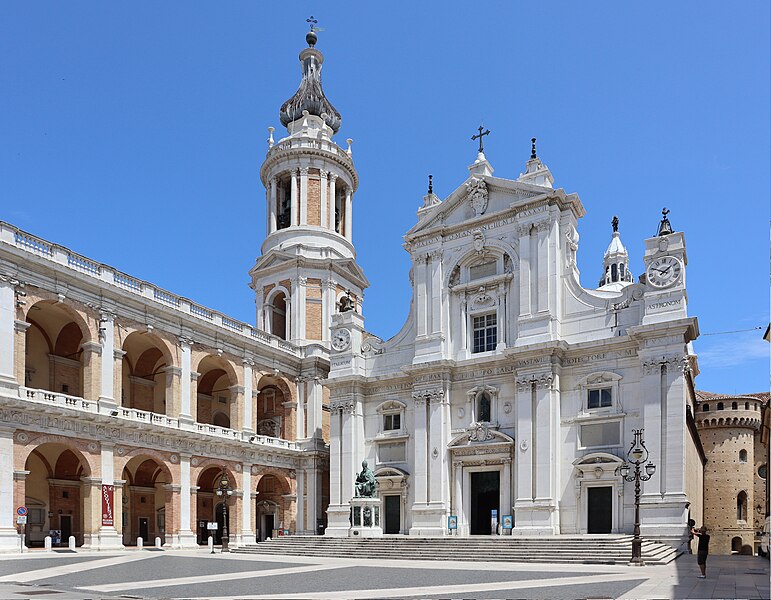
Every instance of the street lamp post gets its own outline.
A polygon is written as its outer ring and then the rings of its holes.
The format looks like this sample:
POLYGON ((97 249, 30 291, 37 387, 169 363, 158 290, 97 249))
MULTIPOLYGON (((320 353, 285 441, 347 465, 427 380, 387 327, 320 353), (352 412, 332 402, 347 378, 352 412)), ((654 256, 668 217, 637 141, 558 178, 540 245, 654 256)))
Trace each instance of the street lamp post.
POLYGON ((228 528, 228 501, 233 492, 226 475, 224 473, 216 490, 216 495, 222 498, 223 504, 223 521, 222 540, 221 544, 222 548, 222 552, 229 552, 228 545, 229 541, 228 528))
POLYGON ((638 566, 644 565, 641 554, 642 539, 640 535, 640 518, 639 514, 640 494, 641 489, 640 482, 649 480, 655 472, 656 467, 653 463, 648 461, 648 452, 643 439, 643 429, 633 430, 634 437, 627 455, 627 461, 620 468, 622 477, 627 481, 635 483, 635 510, 634 537, 632 543, 632 558, 630 564, 638 566), (630 463, 634 468, 630 475, 630 463), (644 463, 644 474, 641 467, 644 463))

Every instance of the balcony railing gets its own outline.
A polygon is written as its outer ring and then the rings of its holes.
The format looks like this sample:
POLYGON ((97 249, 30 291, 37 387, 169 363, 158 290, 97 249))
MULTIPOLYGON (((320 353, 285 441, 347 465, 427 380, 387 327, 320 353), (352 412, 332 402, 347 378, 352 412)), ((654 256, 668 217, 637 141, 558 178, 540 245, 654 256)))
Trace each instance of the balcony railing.
MULTIPOLYGON (((19 397, 23 400, 45 405, 52 405, 85 413, 96 414, 100 413, 98 402, 47 390, 29 388, 22 386, 19 390, 19 397)), ((297 442, 262 435, 258 435, 213 425, 201 423, 193 423, 192 430, 199 434, 214 436, 257 445, 292 450, 298 450, 297 442)), ((113 410, 118 414, 109 413, 112 417, 135 423, 146 425, 153 425, 183 431, 191 431, 190 427, 180 423, 179 419, 147 411, 131 408, 119 407, 113 410)))
MULTIPOLYGON (((197 304, 185 298, 119 271, 110 266, 93 261, 66 248, 42 239, 21 230, 10 224, 0 221, 0 242, 7 244, 101 281, 114 285, 129 293, 143 297, 148 301, 157 303, 190 316, 196 319, 222 327, 226 331, 255 340, 299 357, 303 355, 302 348, 271 334, 256 329, 249 324, 231 318, 224 314, 197 304)), ((316 142, 335 149, 347 157, 347 153, 332 142, 316 142)))

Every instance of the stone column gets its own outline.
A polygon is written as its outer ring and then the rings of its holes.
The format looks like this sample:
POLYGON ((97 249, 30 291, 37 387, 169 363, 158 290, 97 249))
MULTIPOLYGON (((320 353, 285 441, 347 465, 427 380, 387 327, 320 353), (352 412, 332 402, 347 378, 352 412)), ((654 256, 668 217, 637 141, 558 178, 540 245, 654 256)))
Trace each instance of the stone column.
POLYGON ((298 169, 292 169, 290 173, 291 181, 291 192, 290 215, 290 226, 296 226, 298 223, 298 216, 299 198, 297 181, 298 169))
POLYGON ((296 414, 295 435, 295 440, 306 439, 305 428, 305 389, 305 380, 298 377, 295 381, 297 393, 296 414))
POLYGON ((240 544, 247 544, 255 543, 255 532, 252 526, 252 521, 251 516, 254 504, 252 500, 252 496, 251 471, 252 465, 248 463, 243 463, 241 473, 242 479, 241 483, 242 497, 242 504, 240 530, 240 544))
POLYGON ((244 410, 243 406, 244 402, 244 386, 235 385, 228 388, 230 395, 229 413, 230 421, 230 429, 237 431, 242 431, 243 427, 243 423, 242 419, 244 410))
POLYGON ((114 321, 115 315, 107 310, 100 311, 99 331, 101 343, 101 376, 99 400, 99 409, 102 414, 107 414, 118 406, 114 393, 114 368, 115 364, 114 355, 114 338, 115 328, 114 321))
POLYGON ((441 334, 443 327, 441 316, 442 300, 442 250, 436 250, 431 253, 430 281, 431 289, 430 299, 431 327, 431 333, 436 334, 441 334))
POLYGON ((352 242, 352 192, 351 188, 347 188, 345 198, 345 236, 348 240, 352 242))
POLYGON ((194 391, 193 386, 191 365, 192 349, 193 340, 187 337, 182 336, 179 338, 181 350, 180 411, 178 417, 181 425, 192 426, 194 421, 191 403, 194 391))
POLYGON ((174 484, 164 484, 165 508, 165 534, 164 547, 174 547, 179 537, 180 528, 179 517, 180 496, 181 486, 174 484))
POLYGON ((427 256, 423 254, 417 254, 413 256, 413 276, 415 281, 416 295, 416 302, 415 307, 417 326, 417 336, 425 336, 427 333, 427 310, 428 304, 426 274, 424 266, 426 263, 427 256))
POLYGON ((467 527, 467 522, 464 514, 463 499, 463 465, 461 461, 453 461, 454 485, 454 505, 451 509, 451 513, 457 516, 458 520, 458 529, 455 533, 459 534, 463 533, 467 527))
MULTIPOLYGON (((13 473, 14 486, 13 495, 13 502, 14 512, 17 507, 26 506, 26 479, 30 472, 26 470, 15 470, 13 473)), ((29 533, 29 526, 26 530, 27 536, 29 533)), ((27 541, 25 538, 25 549, 27 546, 27 541)))
POLYGON ((89 400, 98 400, 101 392, 101 368, 101 344, 94 342, 86 342, 81 345, 82 353, 81 361, 83 388, 80 393, 82 397, 89 400))
POLYGON ((328 214, 329 220, 329 229, 334 232, 335 230, 335 218, 336 196, 336 181, 338 176, 330 171, 329 178, 329 210, 328 214))
POLYGON ((306 495, 307 531, 311 534, 317 534, 317 525, 320 508, 321 499, 320 492, 320 488, 318 484, 318 470, 315 465, 315 459, 305 471, 307 476, 306 495))
POLYGON ((254 433, 254 429, 253 425, 254 419, 253 392, 253 371, 254 361, 244 358, 242 362, 244 371, 243 404, 242 430, 247 433, 254 433))
POLYGON ((296 520, 295 533, 300 534, 306 532, 305 519, 305 473, 304 469, 298 469, 296 472, 296 494, 297 498, 296 505, 296 520))
POLYGON ((307 437, 314 437, 322 439, 323 392, 323 388, 320 377, 315 376, 308 381, 310 389, 307 400, 307 409, 306 413, 307 429, 307 437))
MULTIPOLYGON (((14 324, 15 326, 15 338, 14 357, 16 382, 20 385, 27 385, 26 378, 26 366, 25 361, 20 357, 26 357, 26 332, 32 324, 25 321, 16 320, 14 324)), ((2 381, 0 381, 0 387, 4 387, 2 381)))
POLYGON ((549 238, 548 234, 550 226, 549 221, 542 221, 537 224, 537 272, 538 276, 537 285, 537 312, 548 311, 549 307, 548 300, 548 296, 550 283, 549 279, 550 275, 549 270, 549 238))
POLYGON ((191 454, 180 454, 180 521, 178 537, 175 544, 179 547, 188 547, 192 548, 197 547, 196 536, 191 526, 191 514, 192 516, 191 503, 193 493, 191 482, 190 462, 191 458, 191 454))
POLYGON ((445 483, 445 478, 447 462, 447 420, 448 402, 445 400, 443 390, 439 389, 432 392, 429 398, 430 439, 428 446, 429 456, 428 460, 430 475, 430 489, 428 490, 429 502, 433 504, 438 504, 445 507, 447 487, 445 483))
POLYGON ((532 269, 530 224, 523 225, 518 228, 519 240, 520 266, 520 313, 520 317, 532 315, 533 309, 531 301, 532 297, 532 269))
MULTIPOLYGON (((16 307, 15 286, 17 282, 9 277, 0 275, 0 346, 3 350, 0 354, 0 388, 16 390, 19 384, 16 378, 15 363, 15 317, 16 307)), ((24 355, 20 355, 20 361, 24 363, 24 355)))
POLYGON ((459 318, 460 322, 459 324, 460 338, 458 346, 457 344, 458 351, 457 355, 459 360, 467 358, 470 352, 470 342, 467 329, 468 329, 467 299, 464 293, 459 300, 460 305, 459 318))
POLYGON ((0 551, 12 551, 20 547, 14 518, 16 506, 14 506, 14 477, 13 466, 14 462, 13 443, 14 429, 0 428, 0 465, 5 465, 0 470, 0 551))
MULTIPOLYGON (((501 484, 502 494, 502 498, 501 513, 500 518, 504 515, 512 514, 512 503, 511 492, 512 488, 511 467, 512 460, 509 458, 503 460, 503 468, 501 484)), ((499 518, 501 522, 503 521, 499 518)))
POLYGON ((270 179, 269 204, 269 209, 267 213, 268 217, 268 234, 275 232, 277 229, 277 219, 278 201, 277 194, 278 180, 275 176, 270 179))
POLYGON ((329 220, 328 213, 329 208, 328 203, 328 172, 322 169, 320 172, 320 226, 324 228, 328 227, 329 220))
POLYGON ((497 349, 500 350, 505 349, 507 337, 506 334, 507 331, 506 326, 506 292, 507 286, 501 282, 498 287, 498 298, 496 310, 497 322, 497 349))
POLYGON ((113 349, 113 397, 117 406, 122 406, 123 402, 123 366, 122 362, 126 352, 119 349, 113 349))
POLYGON ((122 540, 115 526, 115 522, 122 517, 122 506, 115 504, 115 496, 113 492, 113 525, 103 525, 101 508, 102 504, 102 495, 104 492, 101 485, 110 485, 114 486, 115 477, 114 468, 114 452, 115 444, 110 442, 102 442, 100 455, 101 461, 101 469, 102 479, 99 488, 99 497, 98 501, 99 509, 99 515, 98 522, 99 526, 98 547, 101 549, 115 549, 123 547, 122 540))
POLYGON ((428 458, 427 449, 428 440, 427 439, 427 416, 426 411, 427 397, 421 394, 413 394, 413 398, 415 411, 415 425, 414 429, 415 439, 415 471, 414 476, 415 494, 414 498, 415 504, 425 505, 428 501, 428 473, 427 462, 428 458))
MULTIPOLYGON (((81 477, 81 493, 83 532, 83 547, 96 550, 99 549, 99 541, 101 525, 101 489, 102 479, 97 477, 81 477)), ((77 528, 77 523, 73 523, 73 528, 77 528)))
POLYGON ((163 369, 166 375, 165 389, 166 407, 166 416, 170 418, 178 418, 181 414, 181 389, 182 369, 175 366, 169 366, 163 369))
POLYGON ((307 225, 307 216, 308 178, 309 169, 306 167, 300 168, 300 203, 299 207, 300 215, 300 225, 307 225))

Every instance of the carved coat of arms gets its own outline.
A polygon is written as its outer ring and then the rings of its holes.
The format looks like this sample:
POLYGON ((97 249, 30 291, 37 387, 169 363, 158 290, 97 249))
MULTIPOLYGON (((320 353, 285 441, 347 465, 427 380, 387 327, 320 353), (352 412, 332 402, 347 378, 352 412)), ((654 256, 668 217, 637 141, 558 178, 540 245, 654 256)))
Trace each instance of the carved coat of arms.
POLYGON ((467 192, 470 204, 476 216, 483 215, 488 205, 488 192, 485 181, 480 178, 472 178, 466 185, 467 192))

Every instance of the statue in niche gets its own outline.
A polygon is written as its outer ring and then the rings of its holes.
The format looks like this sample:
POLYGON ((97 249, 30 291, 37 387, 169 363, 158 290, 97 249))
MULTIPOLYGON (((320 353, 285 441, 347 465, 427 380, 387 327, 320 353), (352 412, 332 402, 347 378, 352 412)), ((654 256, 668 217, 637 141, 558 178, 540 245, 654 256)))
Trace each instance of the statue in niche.
POLYGON ((512 273, 513 270, 512 266, 512 262, 510 257, 508 254, 504 254, 504 260, 503 258, 504 268, 504 272, 507 273, 512 273))
POLYGON ((355 487, 355 496, 365 498, 373 498, 377 491, 377 483, 372 470, 368 468, 368 463, 365 459, 362 463, 362 471, 356 476, 355 487))
POLYGON ((346 312, 355 310, 355 301, 351 298, 351 294, 350 289, 346 291, 346 295, 341 298, 339 302, 339 312, 346 312))

